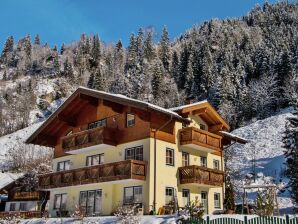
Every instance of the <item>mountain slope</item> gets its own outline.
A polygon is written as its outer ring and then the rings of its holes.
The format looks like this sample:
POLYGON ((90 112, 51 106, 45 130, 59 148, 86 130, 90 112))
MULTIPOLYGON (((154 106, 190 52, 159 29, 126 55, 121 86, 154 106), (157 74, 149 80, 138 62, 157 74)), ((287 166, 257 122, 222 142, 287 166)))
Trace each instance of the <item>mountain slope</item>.
MULTIPOLYGON (((237 144, 228 149, 228 153, 233 154, 231 159, 227 162, 227 166, 235 173, 234 181, 236 185, 239 196, 241 196, 242 191, 241 187, 243 184, 248 185, 261 185, 265 184, 276 183, 278 187, 278 201, 282 213, 287 212, 292 212, 293 207, 287 185, 288 181, 284 174, 285 168, 285 159, 284 154, 285 150, 283 146, 282 140, 285 129, 286 118, 291 116, 292 108, 287 108, 266 119, 256 121, 250 125, 234 130, 232 133, 240 136, 249 140, 249 144, 243 145, 237 144), (255 160, 255 173, 252 167, 252 160, 255 160)), ((251 200, 255 198, 257 192, 251 191, 249 197, 251 200)), ((241 202, 240 197, 238 202, 241 202)))

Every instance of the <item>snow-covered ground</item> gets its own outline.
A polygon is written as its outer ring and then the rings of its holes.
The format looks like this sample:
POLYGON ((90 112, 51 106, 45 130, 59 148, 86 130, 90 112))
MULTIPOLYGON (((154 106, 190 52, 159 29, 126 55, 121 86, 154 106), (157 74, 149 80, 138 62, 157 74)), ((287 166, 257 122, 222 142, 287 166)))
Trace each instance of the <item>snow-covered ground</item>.
MULTIPOLYGON (((247 185, 258 185, 263 184, 276 183, 279 189, 278 196, 278 203, 282 213, 288 213, 292 212, 293 205, 290 196, 287 186, 288 180, 284 175, 285 167, 285 161, 283 144, 282 139, 285 128, 286 118, 291 116, 292 107, 282 110, 277 114, 266 119, 257 121, 247 126, 234 130, 232 133, 249 140, 250 142, 245 145, 237 144, 233 146, 234 155, 232 160, 228 165, 234 169, 240 171, 242 178, 240 178, 236 181, 239 191, 243 184, 247 185), (252 174, 252 158, 255 157, 255 163, 257 176, 255 182, 252 174)), ((252 200, 256 195, 256 193, 251 192, 249 196, 252 200)), ((239 197, 239 203, 241 200, 239 197)))
MULTIPOLYGON (((4 168, 6 164, 5 156, 8 150, 13 149, 15 149, 21 147, 28 147, 28 145, 25 145, 25 142, 28 137, 40 126, 42 122, 39 122, 28 127, 17 131, 11 134, 4 136, 0 137, 0 169, 4 168)), ((50 150, 49 148, 36 145, 35 145, 30 146, 35 148, 33 149, 40 150, 50 150)))

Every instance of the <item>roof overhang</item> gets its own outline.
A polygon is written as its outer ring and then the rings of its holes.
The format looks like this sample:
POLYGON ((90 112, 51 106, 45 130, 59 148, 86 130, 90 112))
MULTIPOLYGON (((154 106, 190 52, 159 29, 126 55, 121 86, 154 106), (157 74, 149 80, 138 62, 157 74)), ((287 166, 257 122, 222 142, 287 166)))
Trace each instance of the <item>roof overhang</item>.
POLYGON ((220 134, 227 140, 231 142, 235 142, 243 144, 245 144, 249 142, 247 139, 240 137, 230 133, 224 131, 220 131, 220 134))
POLYGON ((206 100, 199 102, 170 109, 173 111, 184 117, 188 117, 190 115, 197 115, 201 117, 209 126, 209 131, 211 132, 215 132, 221 130, 228 130, 231 128, 228 124, 215 109, 207 100, 206 100))

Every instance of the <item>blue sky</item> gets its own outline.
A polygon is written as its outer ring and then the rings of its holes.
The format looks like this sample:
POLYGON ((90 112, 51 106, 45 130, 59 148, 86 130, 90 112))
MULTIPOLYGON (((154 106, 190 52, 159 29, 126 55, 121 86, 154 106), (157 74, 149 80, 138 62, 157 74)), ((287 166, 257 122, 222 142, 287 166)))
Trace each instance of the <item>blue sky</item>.
MULTIPOLYGON (((126 44, 132 31, 136 33, 139 27, 153 27, 158 34, 164 25, 168 27, 171 38, 175 37, 182 33, 193 25, 214 18, 231 18, 246 15, 248 11, 257 4, 263 5, 263 0, 41 0, 1 0, 0 27, 0 47, 1 49, 7 37, 13 35, 16 40, 29 34, 33 37, 38 33, 41 37, 43 43, 47 42, 51 47, 55 44, 70 43, 79 39, 81 33, 93 34, 98 33, 102 40, 106 42, 115 42, 120 39, 126 44)), ((269 2, 275 2, 275 0, 270 0, 269 2)))

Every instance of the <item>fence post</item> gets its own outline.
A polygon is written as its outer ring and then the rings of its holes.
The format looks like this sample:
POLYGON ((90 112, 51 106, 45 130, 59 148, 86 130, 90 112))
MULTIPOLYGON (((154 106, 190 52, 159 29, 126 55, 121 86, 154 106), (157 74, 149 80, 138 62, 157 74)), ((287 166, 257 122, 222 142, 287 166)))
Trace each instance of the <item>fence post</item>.
POLYGON ((244 224, 248 224, 248 220, 247 216, 244 216, 244 224))
POLYGON ((208 215, 206 219, 206 224, 210 224, 210 217, 208 215))
POLYGON ((289 215, 286 215, 286 224, 290 224, 290 222, 289 215))

